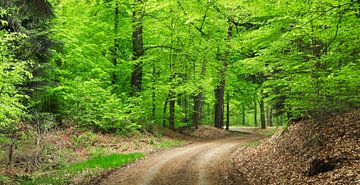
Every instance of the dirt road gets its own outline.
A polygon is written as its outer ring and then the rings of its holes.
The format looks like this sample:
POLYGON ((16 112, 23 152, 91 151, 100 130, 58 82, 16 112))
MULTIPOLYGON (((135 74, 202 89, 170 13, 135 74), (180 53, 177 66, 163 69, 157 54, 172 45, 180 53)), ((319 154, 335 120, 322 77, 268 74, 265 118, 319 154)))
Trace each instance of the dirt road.
MULTIPOLYGON (((244 144, 263 137, 261 135, 253 134, 246 134, 248 135, 234 136, 216 140, 204 141, 177 148, 163 151, 148 157, 129 166, 120 169, 111 174, 109 177, 99 184, 106 185, 211 185, 234 184, 227 176, 227 171, 231 168, 231 164, 227 159, 236 146, 244 144)), ((241 182, 237 182, 236 184, 241 184, 241 182)))

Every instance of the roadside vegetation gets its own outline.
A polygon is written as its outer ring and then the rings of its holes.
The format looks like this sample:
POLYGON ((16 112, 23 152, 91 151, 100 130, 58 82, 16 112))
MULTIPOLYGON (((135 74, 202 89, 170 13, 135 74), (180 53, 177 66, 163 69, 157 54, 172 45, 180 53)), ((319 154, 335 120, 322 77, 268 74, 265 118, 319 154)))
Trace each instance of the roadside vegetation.
MULTIPOLYGON (((325 123, 328 115, 340 115, 360 109, 360 0, 309 0, 305 1, 277 0, 91 0, 0 0, 0 148, 0 183, 29 181, 46 171, 56 171, 73 164, 102 157, 140 153, 144 155, 158 149, 176 147, 194 138, 198 140, 230 136, 225 130, 239 126, 265 130, 262 134, 269 136, 273 134, 273 128, 284 128, 281 137, 291 132, 292 124, 310 120, 318 120, 325 123)), ((345 120, 336 122, 339 130, 347 124, 345 120)), ((358 127, 353 127, 353 131, 359 132, 358 127)), ((251 143, 254 147, 259 143, 251 143)))

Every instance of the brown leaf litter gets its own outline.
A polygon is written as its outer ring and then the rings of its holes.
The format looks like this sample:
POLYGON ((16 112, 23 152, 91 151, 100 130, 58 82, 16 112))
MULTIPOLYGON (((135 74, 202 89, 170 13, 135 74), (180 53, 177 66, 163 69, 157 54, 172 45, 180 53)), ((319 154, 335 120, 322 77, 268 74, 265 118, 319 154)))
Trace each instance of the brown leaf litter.
POLYGON ((326 184, 347 185, 360 185, 360 111, 355 111, 331 117, 321 120, 311 120, 301 121, 289 127, 286 131, 276 134, 269 140, 254 148, 239 148, 237 152, 233 154, 234 165, 236 170, 232 174, 235 184, 252 184, 256 185, 275 184, 292 184, 296 185, 311 184, 322 185, 326 184))

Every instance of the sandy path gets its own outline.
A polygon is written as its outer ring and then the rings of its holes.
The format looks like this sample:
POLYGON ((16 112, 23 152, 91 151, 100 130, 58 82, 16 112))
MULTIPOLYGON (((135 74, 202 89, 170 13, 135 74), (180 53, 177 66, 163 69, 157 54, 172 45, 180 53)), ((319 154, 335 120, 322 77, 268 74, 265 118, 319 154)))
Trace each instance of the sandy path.
POLYGON ((252 141, 261 138, 261 135, 251 134, 237 137, 229 137, 222 139, 206 141, 168 150, 152 155, 142 160, 128 166, 120 169, 111 174, 108 178, 101 182, 102 185, 216 185, 229 184, 230 182, 226 180, 226 171, 228 171, 231 165, 226 159, 232 152, 235 147, 252 141))

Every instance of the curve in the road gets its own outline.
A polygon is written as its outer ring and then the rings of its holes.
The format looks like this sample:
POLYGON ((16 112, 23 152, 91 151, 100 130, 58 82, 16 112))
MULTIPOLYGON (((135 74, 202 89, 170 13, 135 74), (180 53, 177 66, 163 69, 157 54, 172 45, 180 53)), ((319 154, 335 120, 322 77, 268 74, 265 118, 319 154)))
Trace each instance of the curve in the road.
POLYGON ((227 158, 236 146, 244 144, 262 137, 261 135, 251 134, 240 137, 230 137, 222 139, 201 142, 185 146, 164 151, 150 156, 145 159, 116 171, 101 183, 99 184, 106 185, 159 185, 216 185, 227 184, 224 173, 229 167, 229 161, 227 158))

